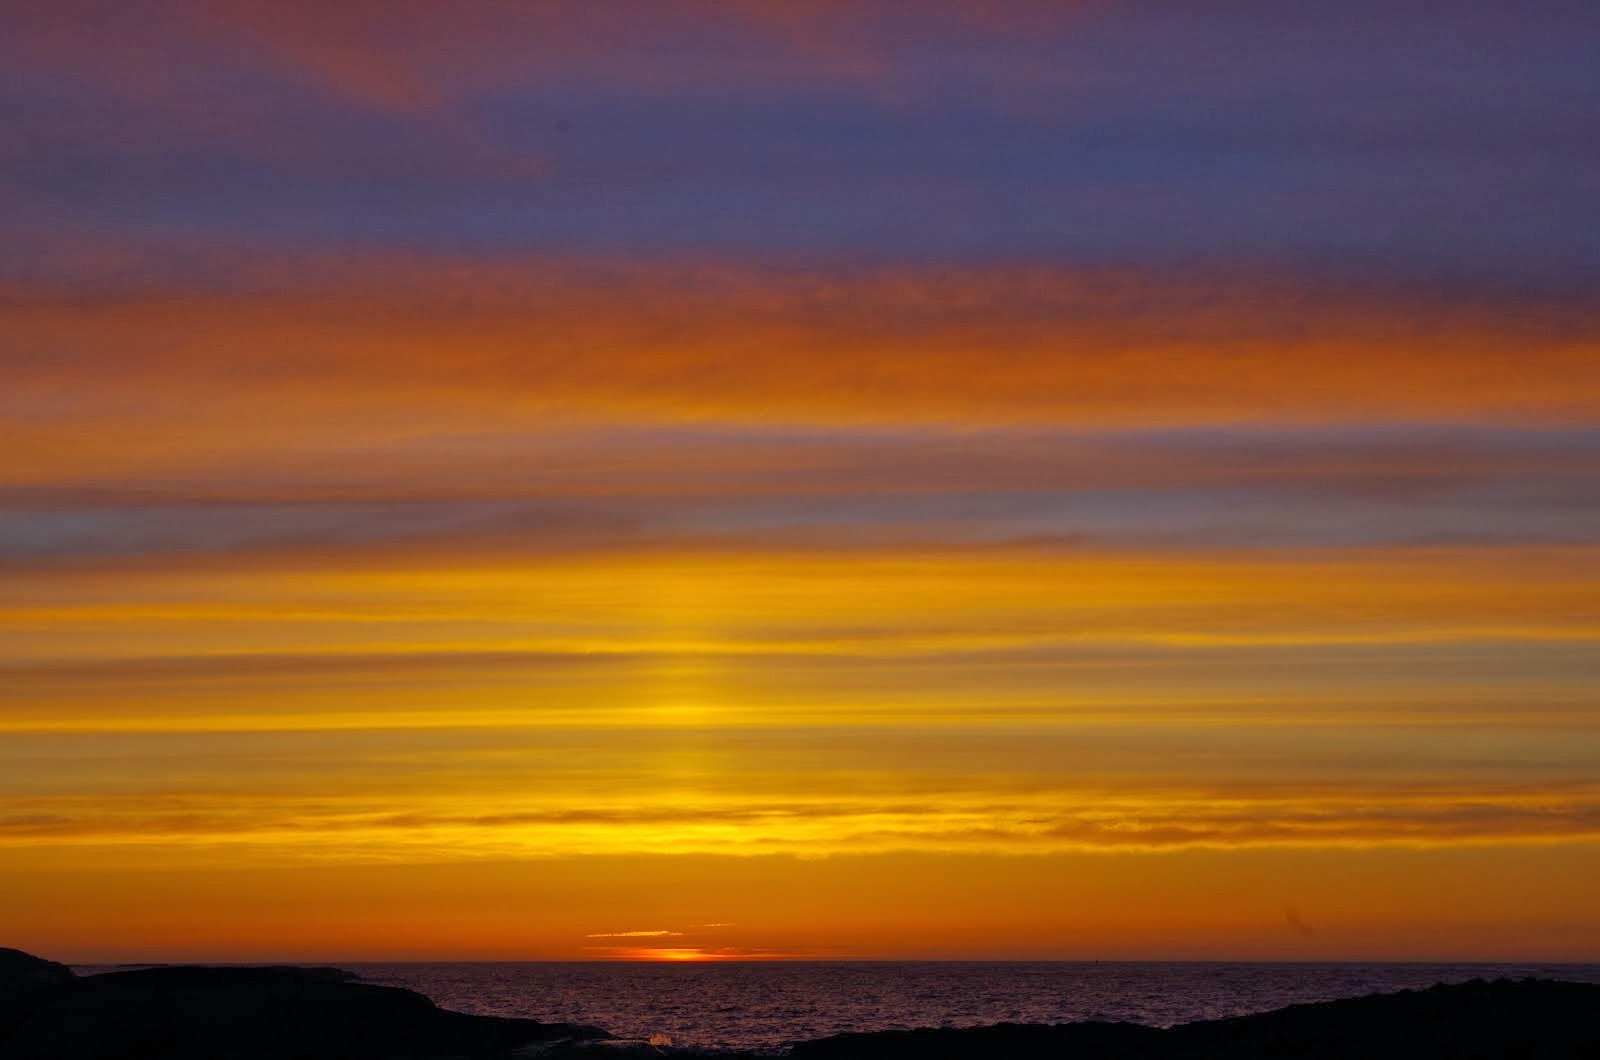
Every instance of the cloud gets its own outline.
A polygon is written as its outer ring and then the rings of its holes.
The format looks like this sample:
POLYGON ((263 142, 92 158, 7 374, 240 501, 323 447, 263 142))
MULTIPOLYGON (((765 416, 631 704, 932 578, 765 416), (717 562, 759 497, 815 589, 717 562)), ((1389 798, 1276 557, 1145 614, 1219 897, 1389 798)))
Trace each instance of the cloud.
MULTIPOLYGON (((525 437, 526 459, 475 474, 490 490, 516 482, 516 471, 569 494, 583 485, 585 467, 615 480, 600 458, 635 463, 645 475, 674 457, 691 471, 679 488, 693 490, 695 460, 709 460, 708 474, 752 481, 754 466, 675 444, 648 458, 652 428, 718 425, 755 433, 775 426, 880 430, 1034 428, 1040 435, 1004 472, 1082 474, 1043 452, 1064 421, 1080 430, 1459 423, 1587 426, 1600 408, 1600 371, 1593 309, 1561 302, 1498 304, 1365 292, 1257 277, 1248 280, 1128 271, 1028 269, 771 270, 736 265, 624 267, 379 261, 275 263, 236 291, 195 291, 189 283, 89 297, 57 282, 23 284, 0 309, 13 486, 237 482, 328 492, 355 478, 375 489, 438 488, 500 441, 525 437), (619 424, 632 424, 635 447, 575 445, 619 424), (547 440, 576 461, 569 473, 537 451, 547 440)), ((844 468, 852 453, 801 438, 779 472, 805 485, 801 457, 844 468)), ((1162 444, 1111 443, 1148 476, 1162 444)), ((891 452, 876 463, 902 462, 912 484, 933 472, 929 460, 891 452)), ((1343 455, 1347 476, 1383 443, 1343 455)), ((946 453, 972 479, 983 460, 946 453)), ((1282 457, 1261 457, 1255 474, 1267 476, 1282 457)), ((1401 452, 1398 471, 1425 457, 1401 452)))
POLYGON ((50 4, 25 3, 11 13, 12 60, 36 66, 77 68, 124 89, 208 70, 200 45, 226 49, 231 61, 288 82, 307 82, 335 100, 384 112, 424 113, 472 96, 602 70, 636 88, 766 83, 806 78, 853 81, 882 76, 898 40, 944 40, 951 32, 1007 37, 1019 31, 1037 33, 1071 26, 1091 4, 1026 2, 979 10, 946 0, 907 5, 899 0, 740 0, 734 3, 664 0, 644 8, 595 5, 581 8, 535 0, 469 0, 443 7, 420 0, 330 7, 300 0, 241 0, 119 5, 114 36, 87 31, 108 13, 82 0, 50 4), (178 73, 153 58, 188 58, 178 73))
MULTIPOLYGON (((1183 850, 1431 848, 1536 843, 1590 842, 1600 839, 1600 799, 1590 784, 1531 791, 1484 785, 1409 793, 1349 783, 1323 794, 1240 789, 1207 793, 1050 790, 1017 802, 949 793, 935 805, 826 800, 724 805, 695 809, 641 805, 602 809, 461 814, 432 811, 398 814, 288 804, 263 815, 260 802, 220 816, 203 800, 190 800, 165 811, 133 799, 103 810, 78 799, 37 799, 0 820, 0 845, 13 848, 76 846, 162 849, 180 859, 184 850, 240 849, 255 861, 445 861, 462 858, 533 858, 631 855, 820 856, 898 852, 1023 854, 1183 850)), ((657 929, 589 934, 590 938, 681 937, 683 932, 657 929)))
POLYGON ((1229 546, 1241 540, 1274 547, 1357 546, 1422 542, 1516 546, 1600 541, 1600 469, 1600 436, 1580 430, 1398 428, 1389 431, 1249 430, 1064 431, 1045 428, 931 429, 880 427, 824 430, 680 427, 402 438, 339 455, 306 453, 302 461, 265 451, 220 467, 168 472, 190 482, 148 486, 119 483, 0 488, 0 507, 10 514, 0 537, 0 565, 112 567, 195 561, 290 564, 345 554, 365 562, 459 555, 544 556, 704 549, 936 548, 1058 542, 1062 547, 1169 550, 1229 546))
POLYGON ((1513 14, 1482 3, 1458 12, 1447 35, 1413 5, 1345 4, 1336 20, 1314 5, 1237 4, 1199 14, 1181 4, 693 3, 554 5, 497 0, 449 4, 162 3, 131 0, 110 13, 85 2, 11 4, 0 17, 0 57, 19 75, 0 107, 11 137, 7 192, 26 231, 158 233, 177 241, 200 231, 234 246, 450 246, 470 252, 532 246, 617 255, 745 252, 902 260, 1048 260, 1299 264, 1359 277, 1492 277, 1510 285, 1583 286, 1597 261, 1592 195, 1580 175, 1596 164, 1596 149, 1574 107, 1593 87, 1583 42, 1596 30, 1594 11, 1550 0, 1513 14))
POLYGON ((637 930, 632 931, 597 933, 591 933, 583 936, 587 938, 622 938, 645 937, 682 937, 682 932, 667 930, 637 930))

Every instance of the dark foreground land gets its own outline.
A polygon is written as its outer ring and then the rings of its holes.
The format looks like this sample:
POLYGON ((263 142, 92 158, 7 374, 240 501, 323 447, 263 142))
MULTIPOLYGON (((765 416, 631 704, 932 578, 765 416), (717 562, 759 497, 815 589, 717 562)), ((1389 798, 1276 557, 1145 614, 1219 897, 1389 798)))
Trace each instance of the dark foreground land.
MULTIPOLYGON (((63 966, 13 950, 0 949, 0 1060, 492 1060, 691 1052, 620 1041, 599 1028, 448 1012, 413 991, 364 983, 337 969, 210 967, 156 967, 79 977, 63 966)), ((1127 1023, 1007 1024, 973 1029, 901 1031, 840 1035, 794 1045, 794 1060, 1008 1060, 1013 1057, 1058 1060, 1335 1060, 1600 1060, 1600 985, 1538 980, 1475 982, 1292 1007, 1272 1012, 1157 1029, 1127 1023)))

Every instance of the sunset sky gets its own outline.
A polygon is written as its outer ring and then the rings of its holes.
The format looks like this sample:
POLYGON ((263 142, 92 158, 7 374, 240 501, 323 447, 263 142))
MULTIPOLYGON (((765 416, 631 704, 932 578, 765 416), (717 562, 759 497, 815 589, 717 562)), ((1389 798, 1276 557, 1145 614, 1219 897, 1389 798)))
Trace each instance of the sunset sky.
POLYGON ((1573 2, 956 0, 7 0, 0 21, 0 942, 61 960, 963 958, 1600 959, 1600 5, 1573 2))

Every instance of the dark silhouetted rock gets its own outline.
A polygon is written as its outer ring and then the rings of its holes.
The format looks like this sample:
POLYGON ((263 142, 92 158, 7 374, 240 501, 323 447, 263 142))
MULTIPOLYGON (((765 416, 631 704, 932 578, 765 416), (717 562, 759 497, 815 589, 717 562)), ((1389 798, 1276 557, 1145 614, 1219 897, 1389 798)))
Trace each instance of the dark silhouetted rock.
POLYGON ((1284 1008, 1269 1013, 1183 1025, 1168 1031, 1179 1057, 1242 1057, 1292 1056, 1312 1060, 1363 1057, 1373 1060, 1485 1060, 1506 1058, 1572 1060, 1600 1058, 1600 985, 1540 980, 1476 980, 1465 983, 1284 1008))
POLYGON ((218 967, 155 967, 70 979, 36 995, 13 1020, 0 1046, 4 1060, 84 1060, 115 1057, 136 1060, 429 1060, 447 1057, 503 1057, 529 1042, 609 1037, 597 1028, 506 1018, 477 1016, 441 1010, 427 998, 409 990, 364 983, 337 969, 218 967))
POLYGON ((1474 982, 1292 1007, 1266 1013, 1182 1025, 1164 1031, 1127 1024, 1001 1025, 970 1029, 901 1031, 840 1035, 799 1044, 791 1052, 795 1060, 1126 1060, 1411 1060, 1600 1060, 1600 985, 1535 980, 1474 982))
POLYGON ((72 983, 76 978, 73 972, 64 965, 42 959, 15 949, 0 948, 0 1043, 13 1032, 16 1025, 46 996, 72 983))
MULTIPOLYGON (((366 983, 341 970, 265 967, 151 967, 77 978, 65 967, 12 950, 0 950, 0 1059, 9 1060, 442 1060, 456 1058, 647 1056, 659 1051, 649 1042, 620 1042, 597 1028, 448 1012, 412 991, 366 983)), ((794 1045, 794 1060, 1280 1060, 1600 1060, 1600 985, 1537 980, 1474 982, 1291 1007, 1267 1013, 1187 1024, 1164 1030, 1124 1023, 1006 1024, 968 1029, 897 1031, 840 1035, 794 1045)), ((693 1051, 667 1048, 661 1053, 687 1055, 693 1051)))
POLYGON ((961 1029, 930 1029, 844 1034, 797 1044, 790 1053, 797 1060, 952 1060, 959 1058, 1049 1057, 1058 1060, 1129 1060, 1159 1055, 1164 1033, 1159 1030, 1131 1023, 1085 1022, 1059 1025, 1007 1024, 961 1029))
POLYGON ((40 958, 16 949, 0 947, 0 990, 9 990, 13 988, 28 989, 61 985, 70 982, 75 978, 74 974, 67 966, 40 958))
POLYGON ((679 1049, 644 1039, 613 1039, 602 1040, 573 1040, 527 1046, 515 1053, 518 1060, 604 1060, 628 1058, 646 1058, 668 1056, 705 1056, 714 1055, 720 1060, 754 1060, 752 1054, 720 1052, 709 1054, 691 1048, 679 1049))

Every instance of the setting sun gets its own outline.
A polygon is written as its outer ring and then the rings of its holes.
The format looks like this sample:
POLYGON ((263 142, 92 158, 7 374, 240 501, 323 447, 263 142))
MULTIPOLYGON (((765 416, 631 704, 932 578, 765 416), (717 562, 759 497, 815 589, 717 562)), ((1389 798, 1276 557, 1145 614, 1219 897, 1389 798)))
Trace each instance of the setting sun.
POLYGON ((722 959, 697 948, 643 948, 633 951, 629 959, 652 961, 687 962, 698 961, 722 959))

